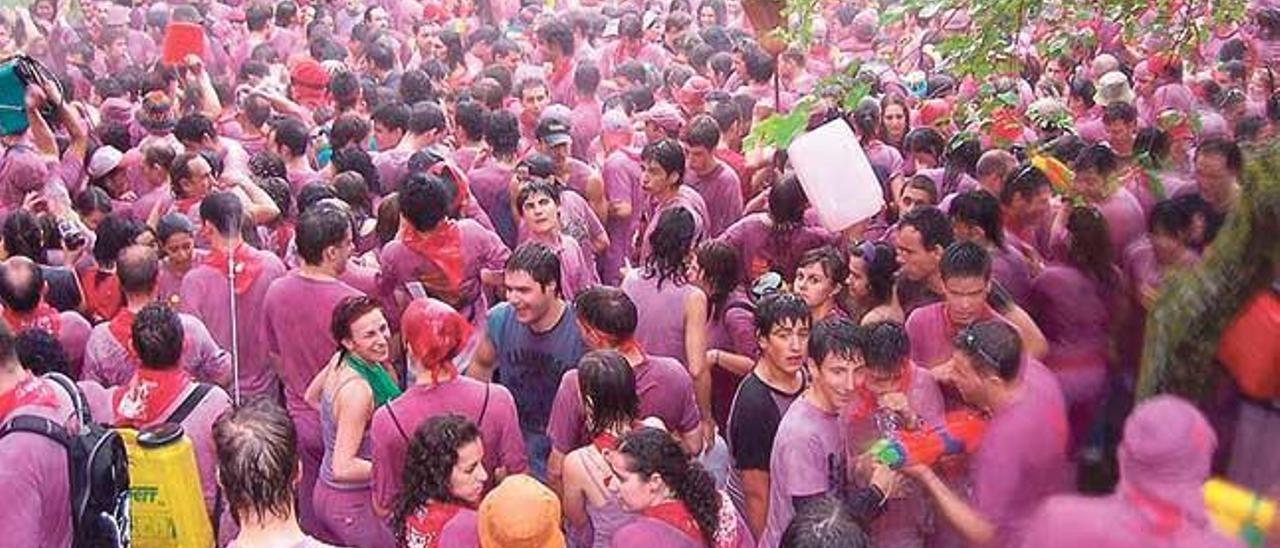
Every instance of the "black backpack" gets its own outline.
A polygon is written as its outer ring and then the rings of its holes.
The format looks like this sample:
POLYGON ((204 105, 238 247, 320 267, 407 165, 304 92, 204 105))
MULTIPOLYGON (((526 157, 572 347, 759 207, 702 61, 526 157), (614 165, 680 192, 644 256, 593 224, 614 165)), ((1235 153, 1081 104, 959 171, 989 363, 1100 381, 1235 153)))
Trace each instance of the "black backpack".
POLYGON ((58 373, 49 373, 43 377, 56 383, 71 396, 80 425, 79 435, 71 435, 62 425, 43 417, 28 415, 19 415, 6 422, 0 429, 0 439, 13 432, 27 432, 37 434, 58 442, 66 449, 69 474, 69 487, 73 533, 73 548, 116 548, 129 546, 129 490, 128 461, 122 437, 114 430, 93 422, 82 393, 77 385, 67 377, 58 373))

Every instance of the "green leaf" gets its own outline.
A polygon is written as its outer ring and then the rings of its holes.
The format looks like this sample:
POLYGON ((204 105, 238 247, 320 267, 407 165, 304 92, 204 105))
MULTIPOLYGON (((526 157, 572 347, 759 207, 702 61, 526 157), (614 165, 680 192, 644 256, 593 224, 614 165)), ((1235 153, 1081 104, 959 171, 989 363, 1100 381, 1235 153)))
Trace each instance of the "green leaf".
POLYGON ((780 150, 788 147, 792 141, 802 133, 807 126, 812 109, 816 101, 811 97, 806 97, 793 107, 789 113, 783 114, 773 114, 754 125, 750 133, 744 140, 744 149, 754 149, 760 146, 770 146, 780 150))

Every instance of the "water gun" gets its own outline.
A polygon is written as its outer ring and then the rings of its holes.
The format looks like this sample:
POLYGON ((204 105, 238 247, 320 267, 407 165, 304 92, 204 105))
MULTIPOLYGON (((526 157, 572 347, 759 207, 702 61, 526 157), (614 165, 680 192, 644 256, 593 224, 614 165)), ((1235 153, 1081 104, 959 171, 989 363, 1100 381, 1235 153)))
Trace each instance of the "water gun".
POLYGON ((1267 536, 1274 531, 1276 525, 1277 501, 1263 497, 1241 486, 1219 479, 1211 479, 1205 483, 1203 490, 1204 502, 1215 529, 1227 536, 1240 539, 1253 548, 1261 548, 1267 536))
POLYGON ((987 424, 984 419, 970 412, 959 411, 949 413, 941 426, 929 429, 909 430, 898 431, 873 443, 867 453, 880 463, 896 470, 909 465, 919 464, 933 465, 941 456, 973 452, 979 444, 986 429, 987 424))

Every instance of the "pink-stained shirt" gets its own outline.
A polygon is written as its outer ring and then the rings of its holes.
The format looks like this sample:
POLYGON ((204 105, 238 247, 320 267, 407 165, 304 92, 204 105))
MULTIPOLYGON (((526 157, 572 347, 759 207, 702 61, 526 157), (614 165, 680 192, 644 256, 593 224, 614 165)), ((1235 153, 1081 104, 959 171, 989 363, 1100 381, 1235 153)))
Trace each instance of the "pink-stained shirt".
POLYGON ((847 483, 846 472, 847 452, 844 426, 838 414, 831 414, 815 406, 802 394, 791 405, 779 424, 770 459, 770 481, 766 527, 759 542, 762 548, 778 546, 783 533, 794 516, 793 498, 843 491, 847 483))
POLYGON ((610 240, 610 248, 597 260, 603 283, 615 285, 621 281, 621 270, 633 249, 633 238, 645 199, 641 185, 641 179, 643 170, 639 157, 639 150, 624 148, 615 151, 607 156, 601 168, 601 172, 607 201, 625 203, 631 207, 631 215, 625 218, 610 216, 605 226, 610 240))
POLYGON ((397 191, 402 180, 408 173, 408 160, 415 151, 396 148, 374 154, 373 161, 379 175, 379 181, 384 194, 397 191))
MULTIPOLYGON (((511 252, 495 234, 469 219, 455 221, 460 233, 463 259, 462 280, 460 287, 462 294, 471 298, 471 305, 462 307, 459 313, 469 318, 474 326, 483 326, 487 313, 488 306, 481 282, 481 271, 486 270, 502 270, 511 252)), ((404 285, 420 280, 423 273, 435 266, 397 240, 392 240, 383 247, 380 256, 381 271, 377 278, 378 292, 384 303, 395 306, 388 310, 390 321, 396 326, 400 314, 408 303, 410 294, 404 285)))
MULTIPOLYGON (((110 331, 108 321, 93 327, 86 346, 82 378, 95 381, 108 388, 124 384, 129 381, 140 366, 138 358, 132 355, 110 331)), ((232 366, 230 353, 216 343, 203 323, 196 317, 186 314, 178 314, 184 329, 183 349, 180 364, 192 378, 199 382, 217 384, 222 378, 229 378, 232 366)))
POLYGON ((369 430, 372 453, 372 494, 375 506, 392 509, 403 482, 403 470, 410 440, 421 425, 431 418, 449 413, 458 413, 473 421, 480 420, 479 427, 485 452, 482 463, 492 480, 494 471, 502 468, 509 474, 523 473, 527 467, 527 459, 514 399, 508 389, 500 385, 482 382, 466 377, 460 377, 432 386, 415 385, 409 388, 398 398, 375 411, 369 430))
POLYGON ((737 249, 744 284, 748 284, 767 271, 775 270, 789 280, 793 276, 801 257, 808 251, 835 242, 836 238, 828 231, 818 226, 799 226, 786 231, 777 230, 774 223, 767 213, 752 213, 729 225, 718 238, 737 249))
MULTIPOLYGON (((4 544, 17 547, 65 547, 71 545, 73 532, 70 512, 68 472, 68 463, 65 450, 58 442, 35 433, 15 432, 0 439, 0 472, 0 497, 13 502, 0 516, 0 526, 4 532, 4 544)), ((29 405, 12 410, 6 417, 0 417, 0 423, 20 415, 32 415, 45 418, 68 429, 73 435, 79 431, 79 423, 75 418, 70 398, 60 386, 49 380, 39 380, 51 388, 59 399, 55 407, 29 405)))
POLYGON ((1119 258, 1128 245, 1146 233, 1147 224, 1145 215, 1142 207, 1138 200, 1127 189, 1121 188, 1116 190, 1113 194, 1097 206, 1100 211, 1107 221, 1114 256, 1119 258))
MULTIPOLYGON (((948 361, 955 350, 952 338, 959 331, 959 327, 952 326, 946 315, 945 303, 936 302, 919 308, 911 312, 905 324, 911 344, 911 360, 925 369, 932 369, 948 361)), ((994 319, 1008 323, 1002 316, 995 314, 994 319)))
POLYGON ((1084 546, 1092 548, 1137 548, 1155 546, 1170 548, 1224 548, 1245 546, 1240 540, 1224 537, 1211 524, 1182 520, 1171 530, 1159 522, 1159 517, 1124 494, 1118 493, 1102 497, 1091 497, 1072 495, 1060 495, 1049 498, 1029 520, 1022 544, 1022 548, 1070 548, 1084 546))
POLYGON ((716 167, 703 176, 688 170, 685 179, 686 184, 698 191, 707 207, 708 218, 704 235, 709 238, 717 237, 728 227, 742 217, 743 209, 743 199, 740 181, 736 173, 723 162, 716 160, 716 167))
MULTIPOLYGON (((640 516, 619 528, 614 534, 609 546, 613 548, 629 548, 641 546, 671 548, 701 548, 706 546, 706 542, 700 537, 695 539, 669 524, 658 519, 645 516, 640 516)), ((741 516, 737 514, 733 529, 734 535, 728 542, 728 546, 735 548, 751 548, 756 545, 750 530, 741 516)))
MULTIPOLYGON (((634 367, 636 390, 639 399, 638 414, 639 418, 656 417, 661 419, 669 431, 679 433, 690 432, 699 426, 700 418, 691 378, 682 364, 673 359, 659 356, 647 356, 645 361, 634 367)), ((547 433, 555 450, 566 454, 589 443, 586 411, 583 406, 577 369, 566 372, 562 378, 554 400, 548 424, 547 433)))
POLYGON ((686 351, 685 314, 685 302, 692 293, 702 291, 694 285, 667 279, 659 287, 657 274, 651 277, 646 276, 643 270, 632 270, 625 275, 620 287, 635 304, 638 314, 638 322, 634 338, 649 354, 674 358, 687 367, 689 363, 686 351))
POLYGON ((675 195, 660 205, 649 198, 645 210, 645 215, 640 234, 640 242, 639 264, 643 264, 650 252, 649 237, 655 229, 662 213, 669 209, 680 207, 687 209, 693 215, 695 226, 695 243, 701 240, 706 233, 708 214, 707 206, 701 195, 694 189, 686 185, 680 185, 675 195))
MULTIPOLYGON (((239 354, 240 388, 243 396, 267 395, 274 398, 278 392, 278 380, 271 366, 270 350, 265 337, 263 308, 266 293, 271 283, 285 273, 285 267, 279 258, 269 252, 249 248, 248 252, 261 264, 262 271, 246 291, 236 297, 236 321, 239 354)), ((181 290, 181 305, 183 311, 201 318, 216 342, 223 348, 232 350, 232 341, 229 280, 211 266, 198 264, 185 276, 181 290)))

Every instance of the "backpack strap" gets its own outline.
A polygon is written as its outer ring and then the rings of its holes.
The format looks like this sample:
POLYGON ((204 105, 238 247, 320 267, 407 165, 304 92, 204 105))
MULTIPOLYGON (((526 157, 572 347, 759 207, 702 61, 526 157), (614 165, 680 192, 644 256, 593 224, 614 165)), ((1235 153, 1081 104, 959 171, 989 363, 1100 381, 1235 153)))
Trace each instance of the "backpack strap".
POLYGON ((75 414, 81 426, 87 425, 93 422, 91 414, 86 403, 84 394, 78 385, 71 379, 62 373, 54 372, 49 372, 42 376, 42 378, 52 381, 63 389, 71 399, 75 414))
POLYGON ((87 486, 88 478, 82 475, 77 463, 82 453, 77 446, 74 439, 64 427, 47 418, 31 415, 18 415, 5 422, 0 428, 0 439, 16 432, 24 432, 39 435, 56 442, 63 447, 66 455, 68 474, 69 499, 73 532, 78 534, 84 526, 81 522, 81 508, 78 502, 78 493, 82 493, 87 486))
POLYGON ((165 421, 170 423, 179 424, 186 419, 193 410, 202 402, 205 397, 212 389, 212 385, 204 383, 197 383, 194 389, 182 402, 179 406, 165 421))

